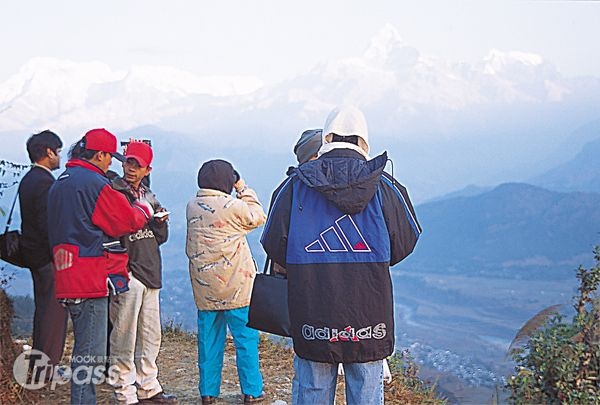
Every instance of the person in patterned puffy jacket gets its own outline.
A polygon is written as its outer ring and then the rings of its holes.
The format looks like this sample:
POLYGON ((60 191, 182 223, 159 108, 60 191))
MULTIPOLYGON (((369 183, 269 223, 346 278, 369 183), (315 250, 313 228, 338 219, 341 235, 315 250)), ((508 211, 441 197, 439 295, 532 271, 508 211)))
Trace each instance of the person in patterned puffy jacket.
POLYGON ((220 393, 221 373, 227 326, 232 333, 236 349, 236 359, 241 388, 245 403, 264 401, 263 383, 259 368, 258 353, 259 332, 247 327, 249 303, 256 269, 246 238, 247 234, 264 223, 267 218, 254 190, 248 187, 229 163, 223 160, 211 160, 203 164, 198 173, 199 192, 189 201, 186 212, 187 222, 186 253, 189 259, 189 271, 196 305, 198 309, 198 348, 199 390, 203 404, 213 403, 220 393), (237 198, 230 196, 234 188, 237 198))

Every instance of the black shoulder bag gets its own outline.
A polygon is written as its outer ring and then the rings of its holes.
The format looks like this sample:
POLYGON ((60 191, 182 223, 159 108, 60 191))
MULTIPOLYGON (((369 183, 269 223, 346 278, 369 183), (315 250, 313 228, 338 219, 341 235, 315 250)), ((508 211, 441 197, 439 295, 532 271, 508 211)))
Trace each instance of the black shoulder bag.
POLYGON ((10 223, 11 225, 12 216, 19 193, 17 190, 7 221, 5 231, 4 233, 0 234, 0 259, 13 265, 20 267, 27 267, 24 262, 20 247, 21 235, 18 230, 9 231, 10 223))
POLYGON ((256 275, 254 282, 249 309, 248 322, 247 326, 262 331, 285 337, 289 337, 291 328, 288 308, 288 286, 287 279, 282 275, 274 274, 272 261, 267 256, 263 272, 256 275), (268 274, 266 270, 270 270, 268 274))

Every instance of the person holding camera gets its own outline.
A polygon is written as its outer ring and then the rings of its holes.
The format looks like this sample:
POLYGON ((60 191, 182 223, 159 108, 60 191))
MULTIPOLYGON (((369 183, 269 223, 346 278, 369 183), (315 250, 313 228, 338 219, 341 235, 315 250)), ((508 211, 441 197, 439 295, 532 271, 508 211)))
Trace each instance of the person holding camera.
POLYGON ((256 269, 246 238, 246 234, 265 223, 266 215, 255 191, 248 187, 229 162, 222 160, 211 160, 203 164, 198 173, 199 192, 189 202, 186 209, 187 225, 186 253, 189 259, 189 271, 196 305, 198 309, 198 347, 199 391, 204 405, 214 403, 219 396, 226 334, 228 326, 235 343, 238 374, 245 403, 259 402, 265 399, 258 355, 259 332, 247 326, 249 305, 256 269), (234 188, 237 199, 230 196, 234 188))
POLYGON ((168 214, 158 201, 150 189, 143 184, 143 179, 150 174, 153 157, 153 150, 149 144, 139 141, 131 141, 126 148, 123 166, 123 177, 114 177, 111 182, 114 189, 123 193, 132 204, 139 200, 147 201, 155 213, 153 217, 142 229, 121 238, 121 244, 128 251, 129 291, 111 298, 109 314, 112 325, 110 336, 110 359, 115 379, 110 383, 114 386, 116 399, 120 403, 133 404, 138 402, 151 403, 177 403, 176 396, 164 393, 158 378, 157 359, 161 343, 161 331, 159 293, 162 286, 162 271, 160 247, 168 239, 168 214))

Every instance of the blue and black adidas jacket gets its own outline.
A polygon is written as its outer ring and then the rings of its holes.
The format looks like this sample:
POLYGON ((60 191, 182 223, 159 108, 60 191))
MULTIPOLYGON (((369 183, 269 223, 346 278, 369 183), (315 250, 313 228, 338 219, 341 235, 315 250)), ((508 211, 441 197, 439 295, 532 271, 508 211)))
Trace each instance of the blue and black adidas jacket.
POLYGON ((379 360, 391 355, 394 349, 394 325, 392 285, 388 267, 401 261, 413 251, 421 230, 405 188, 383 171, 387 161, 386 152, 368 162, 357 152, 346 149, 336 149, 289 172, 288 178, 274 193, 268 218, 261 240, 263 247, 272 260, 287 269, 289 294, 288 299, 294 349, 297 355, 308 360, 330 363, 353 363, 379 360))

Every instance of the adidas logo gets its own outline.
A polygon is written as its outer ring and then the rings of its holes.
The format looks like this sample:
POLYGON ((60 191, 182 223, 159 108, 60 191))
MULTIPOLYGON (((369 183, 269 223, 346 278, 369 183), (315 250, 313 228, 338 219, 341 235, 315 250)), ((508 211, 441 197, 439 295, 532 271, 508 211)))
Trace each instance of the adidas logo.
POLYGON ((351 216, 346 214, 334 221, 334 224, 320 233, 318 239, 305 246, 305 251, 309 253, 316 253, 330 252, 334 253, 343 252, 367 253, 372 251, 351 216))

